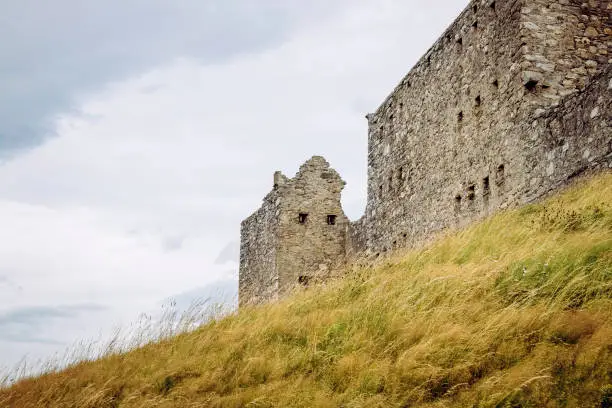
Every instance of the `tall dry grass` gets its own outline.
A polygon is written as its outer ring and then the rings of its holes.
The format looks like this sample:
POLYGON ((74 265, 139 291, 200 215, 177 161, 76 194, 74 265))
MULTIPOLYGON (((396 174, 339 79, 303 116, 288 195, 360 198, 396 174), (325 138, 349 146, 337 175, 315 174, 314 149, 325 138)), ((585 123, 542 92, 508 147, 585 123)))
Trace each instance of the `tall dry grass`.
POLYGON ((277 304, 245 309, 229 317, 211 322, 198 329, 130 351, 75 365, 63 371, 22 381, 0 392, 0 407, 398 407, 612 407, 612 174, 607 173, 587 181, 546 202, 499 214, 467 229, 438 240, 426 248, 389 259, 377 266, 350 272, 347 278, 300 292, 277 304))

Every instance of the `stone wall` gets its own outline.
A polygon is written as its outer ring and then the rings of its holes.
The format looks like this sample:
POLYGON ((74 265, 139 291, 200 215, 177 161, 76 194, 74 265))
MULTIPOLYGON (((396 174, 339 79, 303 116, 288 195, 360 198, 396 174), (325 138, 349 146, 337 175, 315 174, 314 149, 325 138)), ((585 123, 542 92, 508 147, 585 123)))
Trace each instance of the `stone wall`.
POLYGON ((239 270, 239 303, 241 307, 247 304, 255 304, 273 300, 278 297, 279 278, 277 267, 277 255, 279 224, 278 220, 279 202, 278 191, 274 190, 264 198, 262 206, 254 213, 241 223, 240 265, 239 270))
POLYGON ((357 221, 349 223, 340 206, 340 195, 344 182, 322 157, 314 157, 303 165, 293 179, 275 173, 275 189, 267 196, 261 209, 243 223, 241 254, 240 297, 258 302, 277 298, 296 285, 327 277, 340 265, 397 248, 418 245, 444 229, 461 227, 501 209, 535 200, 564 184, 578 174, 591 169, 612 168, 611 98, 612 2, 600 0, 478 0, 471 3, 420 60, 373 114, 368 115, 368 186, 366 214, 357 221))
POLYGON ((612 168, 612 65, 609 65, 606 69, 591 80, 583 91, 562 99, 560 105, 544 112, 534 112, 524 124, 522 134, 525 140, 525 154, 532 166, 525 170, 528 181, 521 196, 522 202, 532 201, 565 184, 574 177, 586 171, 603 168, 612 168))
POLYGON ((510 118, 519 111, 524 97, 519 64, 521 45, 520 3, 512 1, 477 2, 468 7, 408 74, 377 111, 369 116, 368 194, 366 221, 368 250, 381 253, 395 247, 413 245, 431 236, 432 232, 454 226, 461 226, 508 204, 521 182, 522 159, 520 146, 513 142, 513 125, 510 118))
MULTIPOLYGON (((546 159, 533 153, 531 143, 522 135, 526 130, 523 126, 534 112, 544 113, 566 96, 582 88, 589 78, 607 66, 606 55, 610 46, 608 1, 594 0, 577 6, 575 2, 545 0, 499 1, 473 2, 414 67, 375 113, 369 115, 368 198, 365 223, 368 251, 378 253, 402 246, 414 245, 432 237, 438 231, 451 227, 460 227, 508 206, 523 202, 534 178, 528 172, 546 159), (591 46, 588 55, 581 51, 587 40, 591 46)), ((542 178, 542 184, 554 181, 542 178)), ((542 191, 550 187, 542 185, 542 191)))
POLYGON ((299 285, 308 285, 314 281, 327 279, 332 272, 345 263, 346 233, 349 223, 341 207, 340 196, 345 183, 325 159, 319 156, 315 156, 301 166, 295 178, 289 179, 277 171, 274 176, 274 189, 266 198, 262 207, 242 223, 240 279, 239 283, 241 304, 248 303, 259 303, 274 299, 299 285))
POLYGON ((308 285, 311 281, 328 278, 330 273, 345 262, 345 239, 348 220, 342 209, 340 199, 345 183, 338 174, 323 157, 315 156, 302 165, 294 178, 289 180, 278 189, 281 196, 279 222, 279 243, 277 256, 279 279, 279 293, 285 293, 299 284, 308 285))
POLYGON ((557 101, 561 98, 583 88, 589 78, 595 75, 607 66, 612 56, 612 21, 610 17, 612 5, 609 1, 591 0, 587 2, 574 0, 553 1, 549 0, 530 0, 524 2, 521 12, 521 27, 522 55, 521 68, 524 72, 524 82, 532 81, 533 92, 539 95, 535 102, 546 104, 557 101))
POLYGON ((346 236, 346 257, 348 262, 354 261, 361 257, 367 251, 367 234, 365 221, 365 217, 361 217, 359 220, 349 223, 347 227, 346 236))

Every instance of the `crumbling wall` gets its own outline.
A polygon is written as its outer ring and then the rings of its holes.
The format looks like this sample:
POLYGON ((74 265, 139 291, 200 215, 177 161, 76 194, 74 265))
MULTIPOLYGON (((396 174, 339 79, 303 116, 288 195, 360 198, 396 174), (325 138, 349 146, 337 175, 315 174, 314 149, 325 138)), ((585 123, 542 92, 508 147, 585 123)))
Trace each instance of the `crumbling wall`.
POLYGON ((345 184, 338 174, 323 157, 315 156, 301 166, 295 177, 290 179, 279 172, 275 172, 273 190, 265 198, 262 207, 242 223, 239 283, 240 305, 262 303, 276 299, 299 285, 307 285, 315 281, 326 279, 340 265, 345 264, 346 234, 349 222, 342 209, 340 201, 341 192, 345 184))
POLYGON ((279 245, 277 255, 277 266, 279 277, 279 293, 286 293, 297 285, 307 285, 314 281, 328 278, 333 270, 345 263, 346 232, 348 220, 342 209, 340 199, 345 183, 338 174, 323 157, 315 156, 301 166, 296 176, 279 187, 281 198, 278 235, 279 245))

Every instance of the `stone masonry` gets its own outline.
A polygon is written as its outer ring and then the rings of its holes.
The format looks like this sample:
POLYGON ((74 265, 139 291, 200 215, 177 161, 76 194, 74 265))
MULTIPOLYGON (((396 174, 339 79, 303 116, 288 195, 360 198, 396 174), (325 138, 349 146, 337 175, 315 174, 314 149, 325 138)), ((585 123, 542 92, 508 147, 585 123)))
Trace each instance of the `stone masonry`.
POLYGON ((335 267, 365 256, 378 256, 395 248, 418 245, 446 229, 461 227, 504 208, 533 201, 560 187, 581 172, 612 167, 612 2, 600 0, 479 0, 471 3, 405 77, 375 112, 368 115, 368 187, 366 213, 359 221, 349 223, 340 206, 340 192, 344 183, 322 158, 315 157, 305 164, 291 181, 278 173, 275 177, 275 188, 264 200, 263 207, 242 223, 240 279, 240 304, 259 303, 278 298, 299 284, 307 284, 313 276, 327 277, 335 267), (336 225, 329 229, 325 217, 336 214, 336 225), (300 223, 300 213, 307 213, 306 225, 300 223), (326 173, 330 174, 328 179, 316 175, 326 173))
POLYGON ((293 179, 289 179, 279 172, 275 172, 273 190, 265 197, 263 206, 249 218, 242 222, 239 285, 239 300, 241 305, 247 303, 257 303, 274 299, 292 289, 296 284, 307 285, 313 281, 328 278, 331 272, 345 262, 347 218, 342 210, 340 200, 345 183, 323 157, 315 156, 301 166, 297 174, 293 179))

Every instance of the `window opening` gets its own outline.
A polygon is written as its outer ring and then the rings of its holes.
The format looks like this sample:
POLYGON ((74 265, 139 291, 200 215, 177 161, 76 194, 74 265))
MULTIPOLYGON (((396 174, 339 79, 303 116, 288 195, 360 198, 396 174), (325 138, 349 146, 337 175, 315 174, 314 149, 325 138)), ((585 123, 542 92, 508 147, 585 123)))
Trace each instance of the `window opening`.
POLYGON ((310 279, 310 277, 309 276, 301 275, 303 276, 299 276, 298 281, 302 286, 308 286, 310 279))
POLYGON ((336 220, 337 216, 335 215, 327 215, 327 224, 330 225, 334 225, 336 224, 336 220))
POLYGON ((299 215, 298 220, 300 224, 305 224, 307 220, 308 216, 308 214, 306 213, 299 213, 299 215))
POLYGON ((535 92, 537 87, 538 81, 531 79, 524 84, 525 89, 530 92, 535 92))
POLYGON ((485 176, 487 177, 483 178, 483 196, 486 196, 490 194, 490 185, 489 176, 485 176))
POLYGON ((454 203, 455 213, 459 213, 461 209, 461 206, 462 198, 460 194, 457 194, 454 199, 454 203))
POLYGON ((498 186, 500 186, 504 184, 505 180, 505 168, 504 164, 500 164, 497 168, 496 177, 496 182, 498 186))
POLYGON ((467 197, 469 201, 474 201, 475 197, 475 185, 471 184, 473 185, 468 186, 467 191, 467 197))

